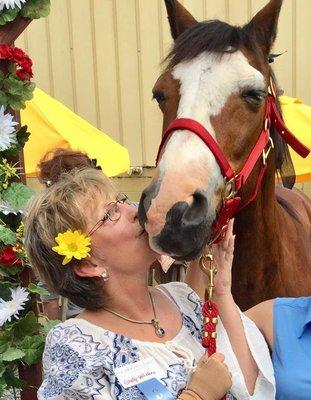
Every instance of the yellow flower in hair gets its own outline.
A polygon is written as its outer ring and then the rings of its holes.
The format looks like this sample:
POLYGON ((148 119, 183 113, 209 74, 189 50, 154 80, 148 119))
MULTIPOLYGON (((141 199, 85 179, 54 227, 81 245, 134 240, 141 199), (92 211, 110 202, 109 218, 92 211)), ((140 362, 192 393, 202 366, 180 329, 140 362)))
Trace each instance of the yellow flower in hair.
POLYGON ((73 231, 70 229, 63 233, 59 233, 55 239, 55 240, 58 245, 53 247, 52 250, 61 255, 65 256, 62 265, 66 265, 74 258, 80 260, 89 256, 91 242, 89 237, 82 233, 81 230, 77 230, 73 231))

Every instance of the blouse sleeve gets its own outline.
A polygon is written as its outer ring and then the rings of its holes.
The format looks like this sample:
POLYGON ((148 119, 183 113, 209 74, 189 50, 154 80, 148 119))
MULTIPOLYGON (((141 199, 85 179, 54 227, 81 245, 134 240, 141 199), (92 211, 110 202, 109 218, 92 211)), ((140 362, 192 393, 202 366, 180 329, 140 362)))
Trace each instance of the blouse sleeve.
POLYGON ((112 400, 115 398, 111 393, 111 387, 108 376, 112 361, 109 346, 105 347, 100 343, 95 341, 91 335, 84 334, 76 325, 68 326, 63 326, 60 324, 51 330, 47 337, 43 360, 44 380, 38 392, 38 400, 84 400, 88 399, 105 400, 112 400))
POLYGON ((250 395, 246 387, 243 375, 236 357, 231 346, 228 335, 223 325, 220 320, 217 331, 218 333, 217 340, 217 351, 225 355, 225 361, 232 373, 233 386, 232 387, 231 392, 234 397, 240 400, 275 400, 275 382, 273 368, 268 347, 262 334, 254 323, 240 311, 241 318, 242 320, 247 341, 253 357, 258 366, 259 372, 256 383, 254 394, 250 395))
MULTIPOLYGON (((252 397, 248 392, 240 366, 233 350, 227 333, 223 325, 220 320, 217 329, 217 351, 225 355, 226 362, 232 374, 233 385, 231 391, 232 395, 239 400, 275 400, 275 382, 273 368, 268 347, 263 336, 255 324, 247 317, 243 313, 239 311, 241 316, 247 341, 253 357, 257 364, 259 370, 254 393, 252 397)), ((180 304, 183 311, 192 316, 198 327, 202 325, 202 301, 198 296, 188 285, 179 283, 173 283, 163 286, 168 287, 171 294, 175 294, 175 298, 180 304)), ((197 333, 193 330, 193 334, 197 333)))

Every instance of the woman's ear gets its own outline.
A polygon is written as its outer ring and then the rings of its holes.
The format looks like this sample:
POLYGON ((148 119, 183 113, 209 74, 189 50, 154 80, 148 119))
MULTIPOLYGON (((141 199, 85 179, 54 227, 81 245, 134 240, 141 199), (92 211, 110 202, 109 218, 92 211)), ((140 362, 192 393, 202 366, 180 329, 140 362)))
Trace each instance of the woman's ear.
POLYGON ((91 260, 89 259, 85 259, 87 260, 83 260, 80 264, 75 266, 74 269, 75 273, 80 277, 85 277, 90 278, 95 277, 99 277, 107 270, 102 266, 100 266, 96 264, 91 260))

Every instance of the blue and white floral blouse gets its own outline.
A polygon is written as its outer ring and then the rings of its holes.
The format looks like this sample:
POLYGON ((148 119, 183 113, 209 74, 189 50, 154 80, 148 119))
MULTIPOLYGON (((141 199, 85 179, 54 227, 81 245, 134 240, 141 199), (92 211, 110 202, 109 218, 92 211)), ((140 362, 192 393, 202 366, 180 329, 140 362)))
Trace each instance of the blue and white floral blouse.
MULTIPOLYGON (((77 318, 68 320, 54 327, 48 334, 43 358, 44 380, 38 392, 38 400, 144 400, 145 397, 136 386, 124 389, 114 373, 114 369, 149 357, 153 357, 162 371, 161 381, 176 399, 181 391, 185 389, 189 378, 197 362, 204 353, 200 340, 202 321, 201 315, 202 305, 197 295, 184 283, 176 282, 157 286, 160 291, 163 286, 170 294, 179 308, 182 315, 183 326, 175 338, 164 343, 156 343, 137 340, 108 331, 82 319, 77 318)), ((267 347, 260 333, 248 319, 246 323, 247 337, 253 341, 251 348, 260 370, 255 395, 249 397, 243 378, 226 333, 220 322, 219 329, 218 350, 226 355, 226 362, 233 373, 234 384, 232 390, 233 395, 238 399, 274 400, 274 381, 272 368, 267 347)), ((243 320, 245 326, 245 316, 243 320)))

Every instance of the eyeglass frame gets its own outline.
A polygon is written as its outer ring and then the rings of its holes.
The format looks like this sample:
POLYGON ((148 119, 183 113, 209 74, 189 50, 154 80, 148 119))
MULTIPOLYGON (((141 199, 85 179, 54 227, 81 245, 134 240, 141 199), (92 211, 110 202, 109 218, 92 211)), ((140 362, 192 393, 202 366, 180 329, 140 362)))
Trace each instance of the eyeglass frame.
POLYGON ((116 196, 116 201, 111 202, 107 204, 105 213, 103 217, 92 227, 88 233, 88 236, 90 236, 94 233, 101 227, 109 220, 113 222, 117 221, 119 220, 121 216, 121 212, 119 206, 118 208, 118 204, 121 204, 130 203, 127 195, 123 193, 118 193, 116 196), (112 211, 113 210, 116 212, 117 218, 111 218, 110 214, 108 213, 112 211), (122 197, 123 198, 119 198, 117 197, 122 197))

